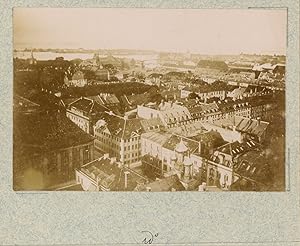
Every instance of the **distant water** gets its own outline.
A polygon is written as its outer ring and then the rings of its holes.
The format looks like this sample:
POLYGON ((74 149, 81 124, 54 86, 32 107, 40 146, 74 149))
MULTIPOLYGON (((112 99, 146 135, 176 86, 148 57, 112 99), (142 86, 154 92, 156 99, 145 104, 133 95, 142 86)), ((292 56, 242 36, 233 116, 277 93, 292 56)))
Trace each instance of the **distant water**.
MULTIPOLYGON (((38 60, 53 60, 58 57, 64 57, 65 60, 71 60, 79 58, 80 59, 84 60, 93 58, 94 54, 92 53, 65 53, 45 52, 33 52, 33 56, 38 60)), ((148 54, 150 55, 113 55, 114 57, 132 59, 139 61, 145 61, 145 63, 156 63, 158 60, 158 55, 148 54)), ((26 59, 31 57, 31 52, 25 52, 17 51, 19 52, 14 52, 14 58, 26 59)), ((100 55, 100 57, 106 57, 101 55, 100 55)))

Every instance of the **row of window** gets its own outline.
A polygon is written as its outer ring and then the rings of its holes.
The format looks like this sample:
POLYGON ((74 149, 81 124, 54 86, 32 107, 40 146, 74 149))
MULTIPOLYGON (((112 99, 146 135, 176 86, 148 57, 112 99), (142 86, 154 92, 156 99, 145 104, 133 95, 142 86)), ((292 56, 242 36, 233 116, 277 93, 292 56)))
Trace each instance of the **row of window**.
POLYGON ((124 151, 136 150, 140 148, 138 147, 141 145, 137 144, 132 144, 134 145, 124 146, 124 151))
POLYGON ((124 154, 124 159, 126 159, 135 158, 141 155, 141 153, 140 152, 136 152, 134 153, 124 154))

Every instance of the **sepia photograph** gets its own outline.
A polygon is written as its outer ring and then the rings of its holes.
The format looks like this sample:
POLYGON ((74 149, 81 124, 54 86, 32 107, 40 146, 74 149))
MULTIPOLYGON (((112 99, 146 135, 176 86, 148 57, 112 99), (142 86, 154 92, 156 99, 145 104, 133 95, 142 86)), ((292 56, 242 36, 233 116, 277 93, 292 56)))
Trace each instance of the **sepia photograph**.
POLYGON ((68 191, 161 192, 192 191, 196 192, 247 191, 265 192, 286 190, 285 113, 286 50, 287 46, 287 9, 198 9, 98 8, 13 8, 13 191, 68 191))

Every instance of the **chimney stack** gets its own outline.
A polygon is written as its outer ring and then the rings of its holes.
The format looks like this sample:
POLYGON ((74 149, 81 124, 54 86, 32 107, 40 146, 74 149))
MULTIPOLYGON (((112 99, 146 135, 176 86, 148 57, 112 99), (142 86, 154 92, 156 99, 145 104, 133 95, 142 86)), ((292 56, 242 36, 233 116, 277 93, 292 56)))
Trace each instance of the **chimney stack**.
POLYGON ((110 160, 111 165, 112 164, 116 163, 116 157, 111 157, 110 160))
POLYGON ((129 171, 125 171, 124 173, 125 177, 125 189, 127 189, 128 185, 128 175, 130 172, 129 171))
POLYGON ((257 122, 259 126, 261 122, 261 118, 259 117, 257 117, 257 122))
POLYGON ((146 188, 147 192, 150 192, 151 191, 151 187, 147 186, 146 188))
POLYGON ((199 185, 198 190, 199 191, 203 192, 204 190, 203 185, 199 185))

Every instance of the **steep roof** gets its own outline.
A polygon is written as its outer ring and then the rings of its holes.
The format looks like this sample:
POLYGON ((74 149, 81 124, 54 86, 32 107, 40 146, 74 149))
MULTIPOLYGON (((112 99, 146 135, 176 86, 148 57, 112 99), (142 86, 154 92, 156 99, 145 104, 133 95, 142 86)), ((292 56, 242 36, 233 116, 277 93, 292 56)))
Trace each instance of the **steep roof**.
POLYGON ((138 134, 139 136, 142 132, 143 134, 143 129, 139 119, 136 118, 132 119, 128 119, 118 116, 114 115, 110 115, 106 113, 104 113, 100 116, 100 120, 96 123, 96 128, 100 129, 104 127, 107 127, 111 134, 117 137, 125 139, 129 139, 132 135, 134 133, 138 134), (100 123, 104 121, 104 124, 100 123))
POLYGON ((235 119, 235 123, 236 129, 237 131, 246 132, 246 133, 255 135, 260 136, 265 132, 269 124, 269 123, 264 121, 252 119, 247 118, 243 117, 236 116, 235 119))
POLYGON ((212 144, 212 148, 216 148, 225 144, 226 144, 226 141, 224 140, 219 132, 211 130, 212 131, 202 133, 190 138, 192 139, 199 142, 200 141, 203 143, 207 144, 210 143, 212 144))
POLYGON ((150 119, 141 119, 140 122, 142 126, 144 131, 146 132, 156 130, 162 129, 164 126, 160 118, 154 118, 150 119))
POLYGON ((232 130, 234 125, 237 131, 257 136, 261 136, 266 130, 269 124, 269 123, 264 121, 237 116, 236 116, 229 119, 221 119, 214 122, 214 126, 215 125, 222 127, 230 127, 232 130))
POLYGON ((25 113, 34 112, 41 109, 40 105, 29 100, 23 97, 16 95, 14 95, 13 98, 13 107, 14 111, 23 112, 25 113))
POLYGON ((155 192, 166 191, 172 191, 172 189, 175 189, 177 191, 184 191, 185 189, 183 185, 181 183, 177 175, 174 175, 167 177, 153 182, 146 185, 146 186, 151 188, 151 191, 155 192))
POLYGON ((156 143, 161 144, 159 145, 164 145, 169 139, 172 135, 172 134, 165 132, 147 132, 142 134, 142 138, 145 138, 156 143))
POLYGON ((77 109, 87 113, 98 113, 103 112, 108 109, 104 107, 98 103, 94 100, 89 98, 83 97, 80 98, 76 100, 72 103, 69 104, 69 107, 74 107, 77 109))
POLYGON ((224 145, 219 147, 217 150, 223 153, 230 155, 234 157, 241 154, 246 152, 252 149, 260 148, 260 145, 254 141, 250 140, 249 140, 246 142, 240 143, 237 141, 230 143, 228 143, 224 145))
POLYGON ((168 140, 163 146, 165 148, 166 148, 170 150, 174 150, 178 144, 182 141, 184 142, 185 146, 189 149, 191 153, 198 151, 199 146, 199 142, 196 141, 192 139, 187 138, 183 138, 179 136, 175 135, 172 135, 168 140))
POLYGON ((31 115, 18 114, 14 115, 14 136, 20 140, 22 144, 30 146, 35 146, 47 150, 52 150, 74 146, 80 145, 86 143, 93 141, 93 138, 82 130, 70 120, 66 117, 64 113, 52 112, 40 112, 42 113, 30 114, 31 115))

